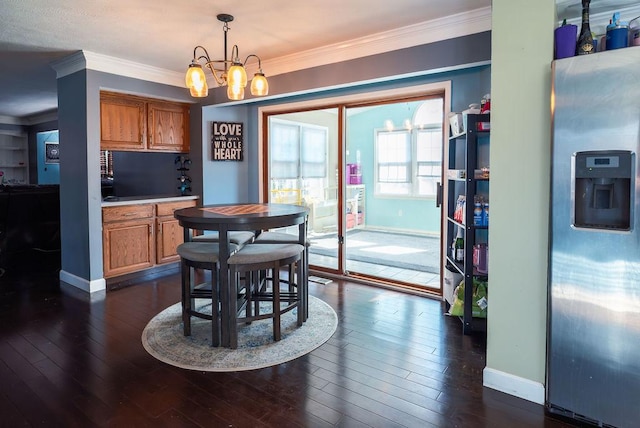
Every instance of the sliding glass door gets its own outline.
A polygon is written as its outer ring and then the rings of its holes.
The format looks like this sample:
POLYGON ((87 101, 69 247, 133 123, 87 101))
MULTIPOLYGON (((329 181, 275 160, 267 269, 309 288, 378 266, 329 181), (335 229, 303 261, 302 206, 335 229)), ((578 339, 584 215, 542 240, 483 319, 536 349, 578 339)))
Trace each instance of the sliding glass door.
POLYGON ((443 110, 443 97, 438 95, 430 98, 346 108, 346 149, 345 153, 346 179, 345 194, 346 212, 345 257, 347 273, 375 277, 383 280, 439 288, 440 250, 440 210, 435 204, 436 190, 442 176, 443 110))
POLYGON ((442 179, 444 121, 444 93, 439 92, 408 99, 379 101, 355 104, 346 103, 315 110, 311 109, 266 115, 268 130, 264 152, 266 157, 265 192, 271 202, 304 204, 309 207, 310 264, 313 268, 343 275, 367 278, 438 291, 440 287, 441 244, 440 240, 441 210, 436 204, 437 185, 442 179))

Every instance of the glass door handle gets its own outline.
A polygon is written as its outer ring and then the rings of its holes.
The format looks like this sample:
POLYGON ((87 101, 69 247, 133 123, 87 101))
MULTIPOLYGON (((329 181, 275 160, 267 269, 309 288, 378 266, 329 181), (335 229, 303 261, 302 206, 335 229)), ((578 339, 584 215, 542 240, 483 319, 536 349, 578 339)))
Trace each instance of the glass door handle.
POLYGON ((436 207, 440 207, 442 204, 442 196, 443 192, 442 185, 440 182, 437 182, 436 185, 436 207))

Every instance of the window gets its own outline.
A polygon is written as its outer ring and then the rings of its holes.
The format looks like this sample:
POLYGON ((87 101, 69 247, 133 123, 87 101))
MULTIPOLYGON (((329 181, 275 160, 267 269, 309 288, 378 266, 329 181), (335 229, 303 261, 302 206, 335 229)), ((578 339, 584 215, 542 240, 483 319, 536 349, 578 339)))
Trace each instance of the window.
POLYGON ((381 183, 406 183, 410 182, 411 159, 411 147, 410 134, 407 132, 385 132, 378 132, 377 141, 377 150, 379 161, 377 165, 378 173, 378 181, 381 183))
POLYGON ((386 129, 375 130, 376 194, 380 195, 418 197, 435 197, 437 189, 437 182, 441 180, 442 171, 443 107, 443 98, 434 98, 416 104, 416 108, 412 121, 406 120, 402 129, 393 129, 388 125, 386 129))
POLYGON ((271 189, 272 200, 276 196, 286 192, 298 195, 298 203, 303 194, 308 195, 322 194, 326 185, 327 173, 328 130, 326 127, 305 123, 271 118, 269 124, 269 137, 271 189))

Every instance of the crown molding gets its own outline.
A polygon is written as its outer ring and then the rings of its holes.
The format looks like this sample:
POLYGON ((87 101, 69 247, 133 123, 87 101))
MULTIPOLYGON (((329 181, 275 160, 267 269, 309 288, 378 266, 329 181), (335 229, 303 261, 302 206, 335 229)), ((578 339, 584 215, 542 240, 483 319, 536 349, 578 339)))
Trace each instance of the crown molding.
MULTIPOLYGON (((387 52, 468 35, 491 30, 491 7, 483 8, 375 34, 268 60, 262 61, 263 68, 271 76, 387 52)), ((87 51, 80 51, 50 64, 60 78, 84 69, 89 69, 179 87, 184 87, 184 76, 182 72, 172 71, 87 51)), ((212 83, 212 87, 218 86, 212 83)))
POLYGON ((96 53, 84 50, 77 52, 69 56, 53 62, 51 65, 57 73, 57 79, 81 70, 86 69, 114 74, 127 77, 179 87, 184 86, 184 74, 127 60, 96 53))
POLYGON ((0 115, 0 124, 12 125, 29 126, 47 122, 54 121, 58 119, 57 109, 55 110, 49 111, 37 114, 32 116, 20 117, 4 116, 0 115))
POLYGON ((453 15, 359 38, 268 60, 262 61, 263 69, 271 76, 308 68, 325 65, 392 51, 478 33, 491 30, 491 6, 453 15))
POLYGON ((0 124, 13 125, 22 125, 24 124, 22 120, 20 118, 11 116, 6 116, 0 115, 0 124))
POLYGON ((24 124, 30 125, 34 125, 52 121, 58 120, 58 113, 57 109, 50 111, 41 113, 31 116, 26 117, 24 124))

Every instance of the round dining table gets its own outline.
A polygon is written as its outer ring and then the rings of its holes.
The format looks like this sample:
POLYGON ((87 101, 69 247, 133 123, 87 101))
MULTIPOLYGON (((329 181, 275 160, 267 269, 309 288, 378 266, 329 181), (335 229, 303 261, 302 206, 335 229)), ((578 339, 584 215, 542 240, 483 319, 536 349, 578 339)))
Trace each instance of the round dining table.
POLYGON ((194 231, 218 231, 219 237, 219 276, 221 309, 220 314, 220 332, 221 346, 230 347, 230 297, 236 293, 231 293, 232 287, 227 261, 229 256, 229 231, 253 231, 257 235, 262 231, 278 228, 293 226, 298 226, 298 242, 304 246, 306 242, 306 227, 309 211, 307 207, 290 204, 264 203, 249 203, 245 204, 219 204, 185 208, 174 211, 174 216, 184 230, 184 241, 188 243, 192 239, 194 231))

